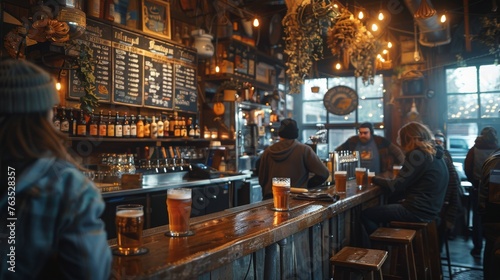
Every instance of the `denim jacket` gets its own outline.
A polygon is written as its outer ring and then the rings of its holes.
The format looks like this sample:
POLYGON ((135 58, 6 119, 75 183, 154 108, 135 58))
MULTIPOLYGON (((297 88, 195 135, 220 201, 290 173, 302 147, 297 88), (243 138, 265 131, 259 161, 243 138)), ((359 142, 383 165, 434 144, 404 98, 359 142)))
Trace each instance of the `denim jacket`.
MULTIPOLYGON (((72 165, 66 161, 50 157, 46 157, 37 160, 21 174, 15 174, 15 199, 7 198, 14 196, 12 192, 3 192, 0 201, 0 220, 7 222, 7 227, 3 226, 0 231, 0 279, 109 279, 112 258, 103 222, 100 218, 105 206, 99 191, 87 178, 72 165), (15 214, 16 220, 12 220, 8 208, 8 200, 15 214), (13 199, 16 204, 12 206, 13 199)), ((2 171, 7 172, 6 166, 2 171)))

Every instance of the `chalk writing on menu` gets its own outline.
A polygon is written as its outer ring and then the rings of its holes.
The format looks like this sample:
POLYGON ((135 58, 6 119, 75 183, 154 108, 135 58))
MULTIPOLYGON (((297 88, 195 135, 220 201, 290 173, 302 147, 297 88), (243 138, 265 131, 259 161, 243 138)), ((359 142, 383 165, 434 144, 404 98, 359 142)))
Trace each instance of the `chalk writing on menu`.
POLYGON ((114 60, 114 84, 113 101, 116 103, 123 103, 129 105, 143 106, 143 67, 145 40, 144 36, 117 28, 113 28, 113 43, 112 41, 114 60))
POLYGON ((157 108, 162 108, 173 109, 173 96, 174 92, 173 88, 174 72, 173 59, 175 46, 174 45, 156 41, 150 38, 144 58, 144 105, 157 108))
POLYGON ((175 99, 174 108, 178 110, 192 112, 197 112, 197 91, 196 68, 192 66, 196 63, 196 55, 194 52, 184 48, 177 48, 173 58, 181 62, 175 64, 175 80, 174 84, 175 88, 175 99))
MULTIPOLYGON (((97 61, 94 71, 96 86, 95 93, 100 102, 109 102, 111 99, 111 93, 112 89, 111 82, 111 41, 105 38, 111 38, 111 27, 107 25, 88 19, 86 25, 86 30, 83 37, 77 41, 87 44, 94 51, 94 57, 97 61)), ((85 91, 76 75, 75 71, 70 71, 73 72, 69 76, 69 98, 78 98, 85 95, 85 91)))

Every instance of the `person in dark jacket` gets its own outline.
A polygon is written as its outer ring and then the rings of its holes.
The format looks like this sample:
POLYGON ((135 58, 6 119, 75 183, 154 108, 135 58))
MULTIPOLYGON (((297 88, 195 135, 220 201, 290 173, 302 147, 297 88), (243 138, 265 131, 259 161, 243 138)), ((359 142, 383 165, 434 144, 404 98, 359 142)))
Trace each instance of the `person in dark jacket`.
POLYGON ((393 180, 378 175, 373 178, 373 183, 381 187, 389 194, 403 193, 403 199, 398 203, 389 204, 367 208, 361 214, 362 223, 365 229, 363 241, 363 246, 370 246, 369 237, 380 225, 395 221, 418 222, 430 222, 437 219, 442 208, 449 178, 449 174, 443 156, 443 147, 435 146, 433 136, 430 130, 422 124, 415 122, 410 122, 399 130, 398 141, 405 153, 405 160, 399 173, 393 180))
POLYGON ((481 253, 483 246, 483 234, 481 224, 480 217, 477 213, 478 207, 478 188, 481 175, 481 168, 486 158, 498 148, 497 132, 493 127, 487 126, 482 129, 480 135, 476 138, 474 146, 467 153, 464 163, 464 171, 468 180, 472 185, 472 189, 470 192, 470 200, 472 211, 472 239, 474 248, 470 252, 472 256, 479 258, 481 257, 481 253))
POLYGON ((445 238, 452 233, 459 216, 464 214, 464 210, 461 201, 460 191, 461 185, 459 176, 453 164, 453 160, 451 154, 446 148, 446 139, 443 133, 439 132, 434 133, 435 143, 443 148, 444 158, 449 174, 449 182, 446 191, 445 198, 441 212, 441 220, 438 227, 439 235, 439 246, 442 247, 445 238))
POLYGON ((260 158, 259 173, 259 182, 262 187, 264 199, 272 198, 272 177, 287 177, 291 179, 291 186, 301 188, 312 188, 322 184, 329 177, 329 171, 310 146, 301 143, 296 140, 298 136, 298 129, 296 121, 292 119, 286 119, 282 121, 278 131, 281 140, 266 149, 260 158))
POLYGON ((335 151, 359 151, 360 153, 361 167, 365 167, 376 174, 391 174, 394 165, 401 165, 404 160, 404 155, 400 148, 385 138, 374 134, 373 124, 366 122, 361 124, 358 130, 359 134, 357 136, 353 136, 349 138, 342 144, 335 149, 335 151))
POLYGON ((478 214, 481 215, 481 219, 484 235, 486 241, 483 256, 483 271, 485 280, 490 280, 497 279, 500 274, 500 256, 496 255, 495 252, 500 249, 500 149, 498 149, 487 158, 482 167, 482 174, 478 189, 479 198, 478 203, 478 214))

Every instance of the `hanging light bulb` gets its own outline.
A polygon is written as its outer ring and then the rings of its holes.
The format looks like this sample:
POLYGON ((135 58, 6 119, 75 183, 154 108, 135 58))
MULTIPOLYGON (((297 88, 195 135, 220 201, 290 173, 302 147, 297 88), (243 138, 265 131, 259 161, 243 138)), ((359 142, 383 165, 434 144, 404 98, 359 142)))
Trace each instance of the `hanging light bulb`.
POLYGON ((440 22, 443 23, 445 23, 447 19, 445 14, 443 14, 440 18, 440 22))
POLYGON ((392 48, 393 45, 392 42, 389 41, 387 44, 388 49, 389 48, 392 48))
POLYGON ((217 73, 221 72, 220 71, 220 67, 217 65, 216 64, 215 71, 217 73))
POLYGON ((411 120, 416 120, 419 116, 419 112, 417 110, 415 100, 414 98, 411 107, 410 112, 407 113, 407 118, 411 120))
POLYGON ((378 25, 375 23, 373 23, 371 27, 372 31, 374 32, 378 31, 378 25))
POLYGON ((384 20, 384 15, 381 11, 380 13, 379 11, 378 18, 380 21, 384 20))
POLYGON ((61 90, 61 86, 62 88, 60 81, 58 80, 56 84, 56 87, 57 91, 61 90))
POLYGON ((414 56, 414 61, 419 62, 421 58, 418 50, 417 33, 417 25, 415 21, 414 28, 414 43, 415 47, 414 56))
POLYGON ((260 24, 258 19, 256 17, 253 21, 253 25, 254 27, 258 27, 259 25, 260 24))
POLYGON ((335 65, 335 69, 338 70, 340 70, 342 68, 341 63, 337 62, 335 65))
POLYGON ((364 14, 363 11, 359 11, 358 15, 358 19, 362 20, 364 18, 364 14))

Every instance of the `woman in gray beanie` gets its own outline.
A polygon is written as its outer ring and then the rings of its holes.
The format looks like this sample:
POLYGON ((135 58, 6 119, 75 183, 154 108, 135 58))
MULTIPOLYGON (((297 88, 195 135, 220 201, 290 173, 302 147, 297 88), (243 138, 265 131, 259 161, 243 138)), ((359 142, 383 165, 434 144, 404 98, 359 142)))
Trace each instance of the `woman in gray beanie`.
POLYGON ((52 122, 52 107, 60 102, 54 80, 47 72, 27 61, 9 59, 0 61, 0 144, 2 192, 0 199, 0 219, 7 222, 7 227, 2 227, 0 235, 0 279, 109 279, 111 263, 111 253, 103 223, 100 218, 105 206, 101 196, 94 184, 81 173, 78 166, 67 152, 63 144, 63 135, 54 129, 52 122))

